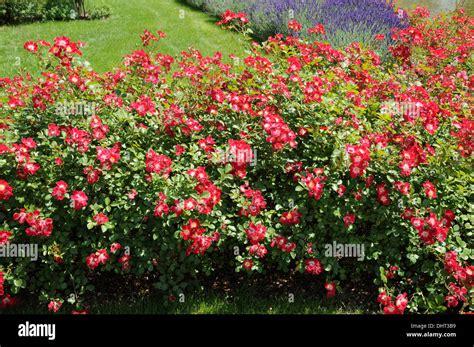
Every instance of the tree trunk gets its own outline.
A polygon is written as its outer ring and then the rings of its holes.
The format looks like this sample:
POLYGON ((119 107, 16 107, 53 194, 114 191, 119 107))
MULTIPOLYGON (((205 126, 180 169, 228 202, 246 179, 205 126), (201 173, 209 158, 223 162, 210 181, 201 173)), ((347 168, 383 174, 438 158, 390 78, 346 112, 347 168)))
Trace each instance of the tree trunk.
POLYGON ((85 18, 87 14, 86 12, 84 0, 74 0, 74 4, 76 12, 78 13, 79 17, 84 18, 85 18))

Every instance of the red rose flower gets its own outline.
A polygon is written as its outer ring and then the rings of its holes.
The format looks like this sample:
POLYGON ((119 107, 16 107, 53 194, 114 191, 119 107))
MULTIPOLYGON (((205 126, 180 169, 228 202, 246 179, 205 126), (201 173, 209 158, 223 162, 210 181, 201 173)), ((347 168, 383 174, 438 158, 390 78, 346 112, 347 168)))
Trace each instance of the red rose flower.
POLYGON ((9 200, 9 198, 13 196, 13 190, 11 186, 5 181, 0 179, 0 200, 9 200))
POLYGON ((385 35, 383 34, 376 34, 375 36, 375 40, 380 41, 386 40, 385 39, 385 35))
POLYGON ((317 24, 315 27, 308 29, 308 33, 313 34, 318 34, 325 35, 325 29, 323 25, 324 24, 317 24))
POLYGON ((295 20, 290 20, 288 23, 288 28, 296 32, 297 32, 301 31, 302 27, 302 25, 300 23, 295 20))
POLYGON ((24 48, 28 51, 33 53, 37 52, 38 48, 38 44, 36 42, 32 41, 28 41, 24 43, 24 48))
POLYGON ((293 210, 286 212, 283 213, 281 218, 280 219, 280 223, 290 225, 296 225, 300 223, 300 219, 302 215, 298 210, 297 208, 293 209, 293 210))
POLYGON ((93 217, 93 219, 98 225, 102 225, 108 222, 109 220, 108 216, 107 216, 101 212, 99 213, 93 217))
POLYGON ((407 294, 408 293, 402 293, 404 294, 399 294, 396 299, 396 304, 395 302, 398 311, 399 311, 402 315, 405 310, 408 303, 407 294))
POLYGON ((336 292, 336 283, 333 282, 331 283, 326 282, 324 286, 327 291, 327 298, 331 298, 335 296, 336 292))
POLYGON ((61 181, 56 182, 56 187, 53 188, 52 194, 51 194, 53 198, 59 201, 63 200, 68 188, 68 187, 67 183, 61 180, 61 181))
POLYGON ((61 299, 55 299, 51 301, 50 302, 48 305, 48 310, 55 313, 61 308, 62 304, 63 303, 61 299))
POLYGON ((13 234, 10 232, 6 230, 0 230, 0 245, 2 245, 8 243, 9 239, 11 238, 13 234))
POLYGON ((395 305, 391 304, 388 305, 383 308, 384 314, 400 314, 400 312, 395 305))
POLYGON ((110 247, 110 252, 114 254, 119 250, 120 250, 122 246, 118 243, 113 243, 110 247))
POLYGON ((355 223, 356 217, 356 215, 352 213, 347 213, 343 218, 344 223, 346 228, 347 228, 351 225, 355 223))
POLYGON ((381 303, 382 305, 386 306, 390 304, 391 304, 392 300, 390 296, 386 294, 386 292, 385 291, 381 291, 378 296, 377 298, 377 302, 381 303))
POLYGON ((86 194, 84 192, 75 190, 77 191, 72 192, 71 199, 73 203, 73 208, 76 210, 80 210, 87 206, 88 198, 86 194))
POLYGON ((432 199, 436 199, 437 197, 436 186, 435 188, 434 184, 429 181, 427 181, 423 183, 423 187, 425 188, 425 193, 428 198, 432 199))
POLYGON ((253 261, 250 259, 245 259, 243 263, 243 267, 248 270, 250 270, 253 266, 253 261))
POLYGON ((266 227, 259 223, 255 224, 251 222, 246 230, 247 237, 248 237, 251 244, 256 244, 263 240, 265 237, 266 231, 266 227))
POLYGON ((317 259, 313 258, 309 258, 311 259, 306 259, 304 263, 305 267, 305 272, 310 274, 317 275, 318 275, 323 272, 323 269, 320 262, 317 259))

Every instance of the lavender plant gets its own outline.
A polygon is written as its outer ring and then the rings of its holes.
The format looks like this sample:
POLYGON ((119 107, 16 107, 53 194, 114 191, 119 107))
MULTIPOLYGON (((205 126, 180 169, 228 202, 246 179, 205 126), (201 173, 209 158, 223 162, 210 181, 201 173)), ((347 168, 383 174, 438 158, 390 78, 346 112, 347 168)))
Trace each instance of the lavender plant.
MULTIPOLYGON (((343 47, 354 40, 370 46, 374 46, 374 36, 378 34, 385 34, 385 47, 391 44, 390 31, 393 28, 399 28, 405 26, 404 18, 400 18, 394 11, 392 1, 376 0, 326 0, 319 8, 318 15, 318 19, 325 27, 328 34, 328 39, 334 46, 343 47)), ((379 44, 376 47, 384 46, 379 44)))
POLYGON ((327 41, 337 47, 343 47, 352 42, 357 41, 369 46, 382 54, 386 52, 388 46, 391 42, 390 33, 391 28, 399 28, 405 26, 405 19, 400 17, 395 11, 391 0, 261 0, 186 0, 190 3, 197 5, 212 14, 219 15, 228 9, 232 11, 243 11, 248 13, 256 38, 264 39, 277 33, 289 34, 287 26, 288 20, 295 19, 303 24, 304 30, 299 35, 303 37, 307 35, 306 30, 316 24, 320 23, 324 24, 327 34, 327 41), (384 42, 375 42, 374 37, 378 34, 384 34, 386 38, 384 42))

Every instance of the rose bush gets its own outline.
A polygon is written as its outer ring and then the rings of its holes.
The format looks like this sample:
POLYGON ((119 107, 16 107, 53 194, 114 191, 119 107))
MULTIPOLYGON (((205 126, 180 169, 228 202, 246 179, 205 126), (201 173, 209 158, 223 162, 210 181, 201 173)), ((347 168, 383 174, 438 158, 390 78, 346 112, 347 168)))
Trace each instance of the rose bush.
MULTIPOLYGON (((378 55, 356 43, 341 51, 319 41, 322 27, 312 29, 315 42, 277 35, 263 44, 251 44, 250 56, 227 65, 219 53, 209 58, 192 49, 175 58, 155 52, 155 44, 167 35, 146 30, 142 36, 144 48, 129 54, 119 68, 100 76, 81 61, 81 44, 62 36, 51 42, 27 42, 24 47, 41 61, 41 77, 26 75, 0 79, 0 244, 39 243, 40 259, 0 258, 0 295, 3 308, 13 304, 19 291, 37 293, 57 312, 65 300, 76 309, 82 309, 82 294, 95 289, 89 278, 93 272, 111 272, 142 276, 153 273, 159 277, 156 286, 164 295, 177 294, 194 285, 201 275, 226 268, 249 272, 298 271, 314 276, 324 276, 328 297, 334 297, 348 279, 373 282, 381 291, 372 293, 385 313, 458 311, 467 312, 472 301, 473 265, 472 157, 473 153, 472 87, 473 20, 460 12, 430 20, 420 7, 410 16, 411 26, 394 32, 393 60, 382 64, 378 55), (366 245, 364 262, 326 255, 324 245, 333 243, 366 245), (392 105, 415 105, 408 111, 392 105)), ((227 13, 219 24, 246 31, 246 15, 227 13)), ((298 23, 290 22, 289 27, 299 31, 298 23)))

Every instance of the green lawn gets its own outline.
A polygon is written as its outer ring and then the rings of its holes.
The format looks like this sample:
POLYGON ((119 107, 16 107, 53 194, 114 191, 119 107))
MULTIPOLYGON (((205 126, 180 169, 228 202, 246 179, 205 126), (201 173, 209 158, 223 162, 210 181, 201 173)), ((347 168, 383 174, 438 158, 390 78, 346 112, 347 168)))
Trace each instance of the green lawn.
MULTIPOLYGON (((239 274, 224 271, 218 276, 200 277, 198 286, 191 285, 183 291, 184 296, 177 295, 175 302, 170 302, 164 297, 165 293, 152 285, 158 278, 157 276, 138 278, 131 276, 123 278, 122 275, 106 273, 96 275, 90 278, 90 283, 95 285, 95 290, 81 296, 81 300, 93 314, 372 314, 379 311, 374 295, 376 288, 372 286, 361 286, 358 280, 343 288, 339 288, 335 298, 326 299, 326 291, 323 286, 324 280, 310 277, 304 274, 287 274, 283 276, 276 274, 257 275, 239 274)), ((16 314, 43 314, 48 312, 46 303, 38 303, 36 295, 25 293, 19 296, 18 304, 4 312, 16 314)), ((70 314, 71 305, 60 310, 61 313, 70 314)))
POLYGON ((141 300, 133 304, 122 303, 118 305, 113 303, 105 304, 97 304, 92 307, 94 313, 101 314, 359 314, 364 313, 364 309, 347 306, 337 300, 332 302, 327 300, 304 299, 296 297, 294 302, 289 302, 287 297, 279 297, 260 299, 256 300, 251 293, 242 293, 238 298, 229 298, 222 295, 211 295, 195 297, 185 297, 185 303, 177 301, 166 306, 154 300, 148 299, 141 300))
MULTIPOLYGON (((363 309, 362 303, 356 304, 349 295, 345 296, 339 295, 331 300, 323 297, 299 293, 295 293, 291 303, 287 293, 274 292, 273 294, 262 295, 254 290, 239 290, 229 294, 209 290, 199 295, 189 295, 184 297, 184 302, 177 298, 175 302, 165 304, 159 296, 121 299, 114 298, 96 297, 87 301, 93 314, 354 314, 371 313, 375 311, 367 311, 367 308, 363 309)), ((39 307, 29 303, 20 301, 19 305, 5 312, 15 314, 42 314, 47 313, 46 305, 39 307)), ((62 310, 61 313, 70 313, 62 310)))
POLYGON ((111 8, 112 14, 108 19, 95 21, 52 22, 13 26, 0 26, 0 77, 13 75, 21 68, 31 69, 35 62, 23 48, 23 43, 28 40, 35 40, 39 38, 50 41, 57 36, 63 35, 86 42, 88 46, 83 49, 85 59, 91 62, 93 68, 101 73, 119 65, 122 57, 141 46, 139 36, 146 27, 151 31, 161 30, 167 33, 168 37, 159 43, 160 52, 168 54, 176 54, 192 46, 200 50, 204 55, 211 55, 220 50, 225 56, 231 53, 242 55, 243 51, 239 35, 223 30, 215 25, 216 19, 190 7, 182 0, 90 0, 86 3, 100 6, 106 4, 111 8))

